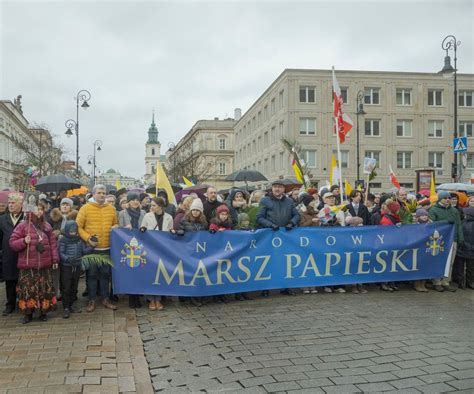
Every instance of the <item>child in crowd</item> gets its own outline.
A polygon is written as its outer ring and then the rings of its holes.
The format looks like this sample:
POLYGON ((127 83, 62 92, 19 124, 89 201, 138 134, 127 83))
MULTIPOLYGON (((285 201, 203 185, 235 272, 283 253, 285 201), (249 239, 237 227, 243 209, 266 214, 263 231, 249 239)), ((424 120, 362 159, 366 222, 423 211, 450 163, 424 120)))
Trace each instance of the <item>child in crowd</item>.
POLYGON ((233 226, 232 220, 229 214, 229 208, 224 204, 219 206, 216 210, 216 216, 212 219, 210 223, 209 230, 212 233, 229 230, 232 230, 233 226))
POLYGON ((59 243, 59 252, 61 264, 60 276, 62 293, 63 313, 63 318, 67 319, 72 312, 81 312, 81 309, 73 310, 73 303, 76 298, 81 269, 81 260, 84 255, 92 252, 93 248, 87 246, 81 239, 78 233, 78 227, 76 222, 72 220, 68 220, 65 224, 59 243))

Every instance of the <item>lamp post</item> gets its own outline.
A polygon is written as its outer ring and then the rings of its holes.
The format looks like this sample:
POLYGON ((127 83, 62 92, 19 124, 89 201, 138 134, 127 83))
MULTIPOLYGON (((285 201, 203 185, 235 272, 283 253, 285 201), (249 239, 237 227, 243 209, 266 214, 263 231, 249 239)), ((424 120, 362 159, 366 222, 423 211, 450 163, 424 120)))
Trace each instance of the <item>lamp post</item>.
POLYGON ((356 162, 357 174, 357 182, 359 182, 360 178, 360 146, 359 125, 359 116, 361 115, 365 115, 366 113, 363 108, 364 98, 364 92, 360 90, 359 90, 357 94, 356 103, 356 156, 357 164, 356 162))
MULTIPOLYGON (((177 182, 176 169, 176 155, 175 153, 171 153, 173 154, 173 167, 171 172, 172 176, 173 182, 177 182)), ((175 145, 173 142, 169 142, 168 145, 169 151, 173 152, 176 146, 175 145)))
POLYGON ((76 129, 75 130, 76 138, 76 174, 79 178, 79 105, 81 102, 81 107, 85 109, 89 108, 88 100, 90 100, 91 96, 90 92, 86 90, 80 90, 75 97, 76 101, 76 120, 69 119, 65 123, 67 129, 65 133, 68 137, 73 136, 72 128, 76 129))
MULTIPOLYGON (((443 40, 441 45, 442 49, 446 51, 446 55, 444 59, 444 65, 442 69, 439 73, 449 78, 453 73, 454 75, 454 138, 458 138, 457 110, 457 103, 458 99, 457 94, 457 47, 462 43, 458 41, 454 35, 447 35, 443 40), (449 50, 453 50, 454 54, 454 69, 451 63, 451 59, 449 55, 449 50)), ((454 153, 454 160, 452 166, 451 176, 452 176, 454 182, 457 182, 458 176, 458 157, 457 153, 454 153)))
POLYGON ((97 140, 93 142, 94 148, 93 155, 89 155, 88 158, 88 162, 89 166, 91 163, 93 166, 93 184, 95 187, 96 179, 96 151, 101 151, 102 143, 102 141, 101 140, 97 140))

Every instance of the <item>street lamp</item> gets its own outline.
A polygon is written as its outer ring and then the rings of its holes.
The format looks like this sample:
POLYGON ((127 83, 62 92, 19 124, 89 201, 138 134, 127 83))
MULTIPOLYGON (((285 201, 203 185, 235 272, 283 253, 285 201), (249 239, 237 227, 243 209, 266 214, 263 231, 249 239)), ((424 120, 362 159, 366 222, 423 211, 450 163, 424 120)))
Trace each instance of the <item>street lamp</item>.
POLYGON ((67 129, 65 133, 70 138, 73 134, 72 128, 75 130, 76 138, 76 174, 79 178, 79 105, 81 102, 81 107, 85 110, 89 107, 88 100, 90 100, 91 96, 90 92, 86 90, 80 90, 75 97, 76 101, 76 120, 69 119, 64 123, 67 129))
MULTIPOLYGON (((175 153, 171 153, 173 154, 173 167, 172 172, 171 170, 173 182, 177 182, 176 167, 176 155, 175 153)), ((176 146, 175 145, 173 142, 169 142, 168 145, 168 147, 169 151, 173 152, 176 146)))
MULTIPOLYGON (((439 73, 449 78, 453 73, 454 75, 454 138, 458 138, 458 134, 457 129, 458 129, 457 118, 457 99, 458 101, 457 92, 457 47, 462 43, 458 41, 454 35, 447 35, 443 40, 441 45, 442 49, 446 51, 446 55, 444 59, 444 65, 442 69, 439 73), (451 59, 449 55, 449 50, 453 50, 454 54, 454 68, 451 64, 451 59)), ((458 157, 457 153, 454 153, 454 161, 452 165, 452 175, 453 181, 456 182, 458 178, 458 157)))
POLYGON ((93 167, 93 184, 95 187, 96 179, 96 151, 101 151, 102 143, 102 141, 101 140, 97 140, 93 142, 94 148, 93 155, 89 155, 88 158, 88 164, 91 165, 92 163, 93 167))
POLYGON ((366 113, 363 108, 364 98, 364 92, 360 90, 359 90, 357 94, 356 105, 356 148, 356 154, 357 166, 356 164, 357 172, 357 182, 361 181, 360 180, 360 148, 359 125, 359 116, 361 115, 365 115, 366 113))

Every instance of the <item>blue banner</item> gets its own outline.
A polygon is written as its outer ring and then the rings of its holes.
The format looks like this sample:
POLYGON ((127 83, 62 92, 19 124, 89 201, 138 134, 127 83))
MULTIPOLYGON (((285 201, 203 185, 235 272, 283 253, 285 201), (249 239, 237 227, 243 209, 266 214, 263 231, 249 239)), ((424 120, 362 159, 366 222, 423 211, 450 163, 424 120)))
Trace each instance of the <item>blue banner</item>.
POLYGON ((297 228, 291 231, 263 229, 254 232, 242 231, 228 231, 212 234, 204 231, 191 233, 179 236, 164 232, 154 231, 141 232, 121 228, 112 230, 113 287, 116 294, 136 294, 186 296, 202 296, 273 289, 414 280, 444 277, 452 248, 454 233, 453 225, 441 223, 423 225, 306 228, 297 228))

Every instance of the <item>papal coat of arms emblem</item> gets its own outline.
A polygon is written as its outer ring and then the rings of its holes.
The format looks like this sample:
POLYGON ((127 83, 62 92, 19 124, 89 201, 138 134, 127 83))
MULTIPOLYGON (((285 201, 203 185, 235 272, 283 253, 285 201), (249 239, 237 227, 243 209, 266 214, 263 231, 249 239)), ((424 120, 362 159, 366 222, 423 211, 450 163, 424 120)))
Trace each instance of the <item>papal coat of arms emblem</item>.
POLYGON ((443 239, 443 236, 440 235, 436 229, 430 237, 428 242, 426 242, 427 249, 426 247, 426 252, 427 254, 431 254, 432 256, 436 256, 440 253, 444 251, 444 245, 445 243, 443 239))
POLYGON ((130 267, 131 268, 143 267, 146 263, 146 257, 147 253, 144 249, 143 244, 139 244, 137 239, 133 236, 129 243, 131 244, 125 243, 121 253, 121 263, 130 267))

